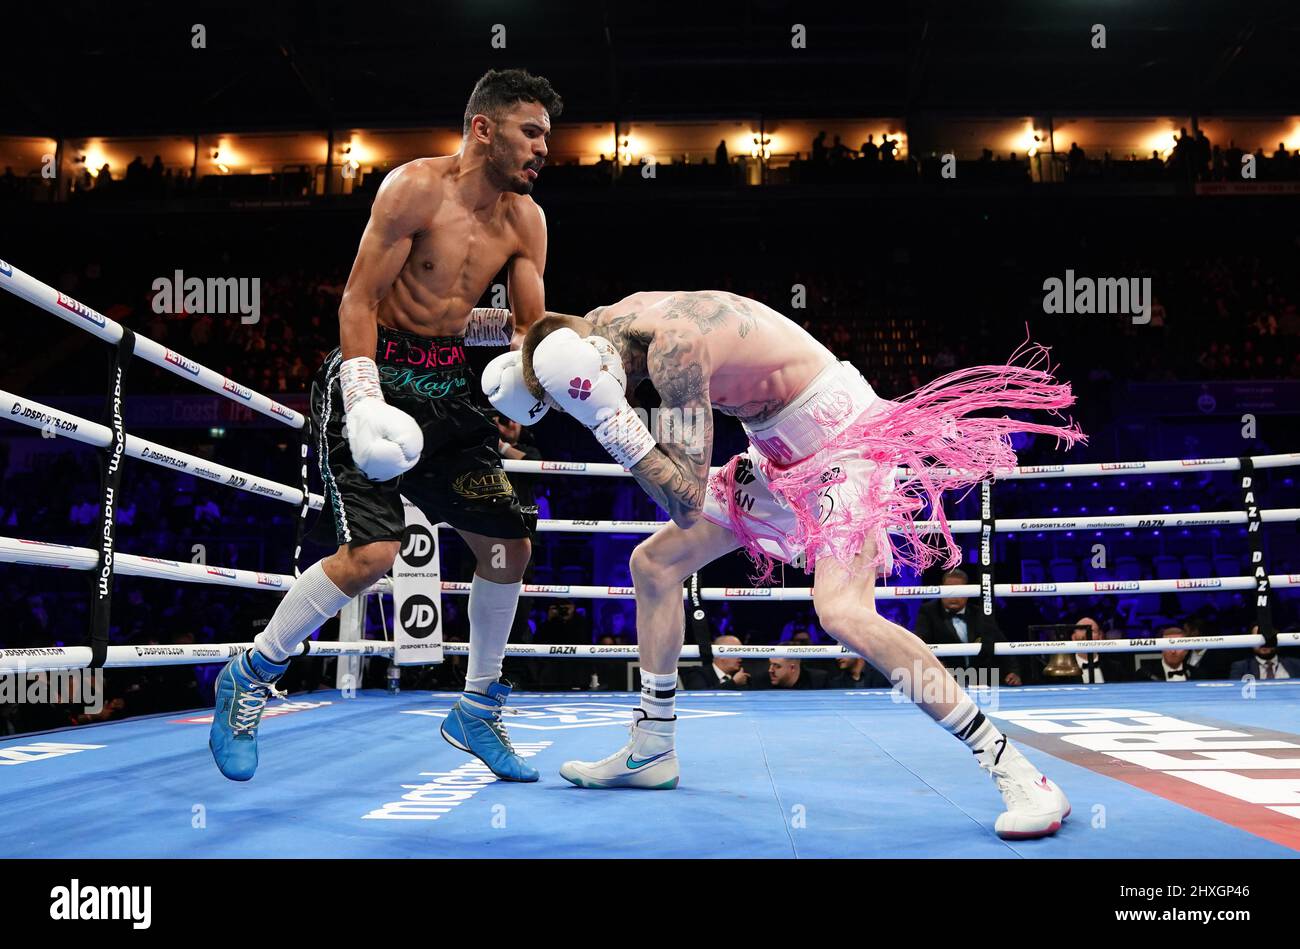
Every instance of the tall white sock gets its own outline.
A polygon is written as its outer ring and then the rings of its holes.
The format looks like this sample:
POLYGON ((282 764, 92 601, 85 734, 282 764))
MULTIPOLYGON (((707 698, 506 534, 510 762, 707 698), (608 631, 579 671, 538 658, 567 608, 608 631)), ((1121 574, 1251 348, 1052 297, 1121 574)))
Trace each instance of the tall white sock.
POLYGON ((998 764, 1008 743, 998 728, 977 707, 968 695, 964 695, 957 706, 943 719, 938 724, 960 740, 977 755, 986 755, 984 759, 993 764, 998 764))
POLYGON ((505 649, 513 624, 522 582, 497 583, 475 574, 472 581, 468 607, 470 627, 470 643, 466 690, 470 692, 486 693, 489 686, 500 679, 505 649))
POLYGON ((339 612, 351 597, 341 591, 326 575, 319 560, 299 576, 277 608, 266 628, 254 638, 254 644, 258 652, 275 663, 283 663, 301 642, 339 612))
POLYGON ((672 719, 675 715, 675 696, 678 677, 676 671, 666 674, 653 674, 642 668, 641 673, 642 686, 640 707, 648 718, 661 719, 672 719))

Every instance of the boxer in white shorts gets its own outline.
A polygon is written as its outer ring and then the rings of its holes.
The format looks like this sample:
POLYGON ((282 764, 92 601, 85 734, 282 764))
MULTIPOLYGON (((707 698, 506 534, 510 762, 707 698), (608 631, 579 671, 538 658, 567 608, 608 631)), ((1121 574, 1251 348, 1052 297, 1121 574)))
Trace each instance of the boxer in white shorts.
POLYGON ((636 594, 643 691, 627 744, 600 762, 565 762, 560 775, 586 788, 674 788, 681 776, 674 746, 676 669, 684 634, 682 583, 692 573, 730 551, 743 547, 758 566, 760 582, 771 577, 774 557, 788 560, 802 553, 814 580, 813 602, 822 628, 891 679, 943 728, 962 740, 993 778, 1007 805, 994 830, 1008 839, 1054 834, 1071 809, 1065 795, 1012 746, 915 635, 878 615, 873 604, 876 575, 897 560, 919 571, 937 561, 954 567, 961 558, 943 515, 941 492, 969 487, 1016 461, 1009 439, 1013 432, 1047 433, 1070 445, 1084 437, 1076 426, 987 416, 986 409, 1059 411, 1074 402, 1068 386, 1052 379, 1041 347, 1023 349, 1008 365, 976 367, 946 375, 896 402, 879 399, 865 380, 795 323, 757 302, 721 291, 638 293, 582 317, 549 314, 529 329, 521 351, 498 356, 483 374, 483 389, 498 411, 527 425, 557 407, 583 423, 672 519, 633 551, 630 567, 636 594), (739 418, 750 437, 750 448, 710 477, 713 409, 739 418), (663 400, 653 435, 632 409, 626 393, 647 378, 663 400), (913 522, 925 513, 939 522, 940 532, 922 538, 913 522), (901 464, 910 470, 896 481, 892 470, 901 464))

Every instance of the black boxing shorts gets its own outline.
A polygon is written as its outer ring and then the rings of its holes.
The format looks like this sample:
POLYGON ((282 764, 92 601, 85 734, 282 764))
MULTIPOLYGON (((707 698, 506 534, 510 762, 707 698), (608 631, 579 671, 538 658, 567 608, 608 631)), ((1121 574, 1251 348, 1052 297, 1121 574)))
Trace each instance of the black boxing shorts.
POLYGON ((424 449, 414 468, 387 482, 372 481, 355 465, 344 430, 343 401, 339 381, 342 356, 337 348, 327 356, 312 384, 311 406, 320 472, 337 542, 354 547, 377 541, 400 540, 405 524, 401 494, 418 506, 432 523, 445 522, 456 528, 494 538, 511 539, 528 536, 536 521, 536 508, 523 508, 497 454, 499 434, 468 361, 463 337, 425 337, 380 326, 375 360, 385 401, 411 415, 424 433, 424 449))

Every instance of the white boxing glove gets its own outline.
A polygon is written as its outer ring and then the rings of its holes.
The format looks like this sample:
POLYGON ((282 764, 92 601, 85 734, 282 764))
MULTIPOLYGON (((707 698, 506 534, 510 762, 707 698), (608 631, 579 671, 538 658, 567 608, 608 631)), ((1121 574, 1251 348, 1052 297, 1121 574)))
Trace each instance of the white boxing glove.
POLYGON ((388 481, 411 469, 419 460, 423 447, 423 432, 410 415, 384 401, 375 362, 370 357, 356 357, 343 361, 340 367, 340 386, 343 394, 346 434, 354 463, 372 481, 388 481))
POLYGON ((554 400, 557 406, 591 429, 602 445, 624 467, 631 468, 655 447, 654 438, 626 400, 624 383, 612 373, 603 370, 601 350, 566 326, 551 333, 535 349, 532 356, 533 370, 544 389, 554 400))
POLYGON ((555 405, 548 393, 542 400, 535 399, 524 384, 521 351, 512 351, 496 356, 485 368, 481 377, 481 387, 489 402, 498 412, 514 421, 526 426, 534 425, 555 405))

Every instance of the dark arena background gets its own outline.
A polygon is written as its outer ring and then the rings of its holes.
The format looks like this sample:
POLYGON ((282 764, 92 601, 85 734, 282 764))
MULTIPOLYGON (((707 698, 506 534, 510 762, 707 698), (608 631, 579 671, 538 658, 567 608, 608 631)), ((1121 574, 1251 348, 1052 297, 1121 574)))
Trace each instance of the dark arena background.
MULTIPOLYGON (((660 857, 1295 858, 1300 843, 1300 127, 1300 9, 1289 3, 1148 2, 868 3, 593 3, 68 3, 7 9, 0 44, 0 397, 0 857, 660 857), (1044 435, 1010 435, 1019 466, 943 501, 963 557, 959 570, 897 571, 875 587, 878 615, 921 637, 1028 759, 1071 795, 1073 818, 1043 840, 998 839, 998 787, 900 691, 897 675, 843 650, 809 595, 810 575, 790 564, 756 588, 751 561, 734 552, 698 571, 699 604, 687 600, 677 705, 682 781, 673 794, 578 790, 558 776, 561 763, 615 752, 638 706, 638 619, 628 558, 666 515, 574 420, 555 410, 533 428, 502 429, 498 447, 517 495, 539 518, 503 673, 516 689, 502 722, 541 784, 503 782, 438 734, 466 685, 472 553, 451 528, 436 530, 437 576, 426 589, 443 657, 396 665, 393 585, 382 583, 313 633, 266 706, 257 779, 226 782, 207 749, 218 673, 265 628, 295 576, 335 550, 308 398, 315 372, 339 342, 339 307, 377 191, 394 168, 461 149, 466 97, 485 71, 512 67, 546 77, 563 100, 531 198, 546 212, 545 309, 579 315, 642 290, 721 290, 759 301, 802 326, 891 400, 963 367, 1004 364, 1026 340, 1045 346, 1087 441, 1069 448, 1044 435), (111 337, 118 325, 135 335, 134 357, 111 337)), ((1189 884, 1235 882, 1136 870, 1123 879, 1164 888, 1173 911, 1251 912, 1257 901, 1228 891, 1193 900, 1189 884)), ((1108 878, 1086 881, 1105 914, 1166 904, 1132 898, 1108 878)), ((716 413, 712 465, 747 449, 742 425, 716 413)), ((509 308, 505 268, 468 304, 509 308)), ((467 350, 476 381, 502 345, 467 350)), ((649 382, 632 394, 645 409, 660 403, 649 382)))

